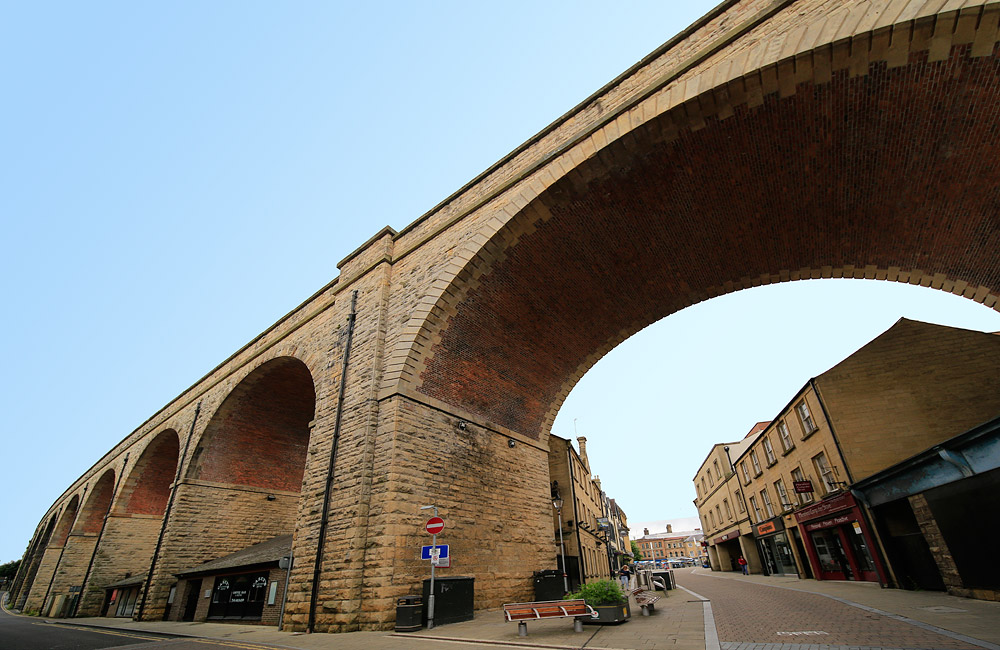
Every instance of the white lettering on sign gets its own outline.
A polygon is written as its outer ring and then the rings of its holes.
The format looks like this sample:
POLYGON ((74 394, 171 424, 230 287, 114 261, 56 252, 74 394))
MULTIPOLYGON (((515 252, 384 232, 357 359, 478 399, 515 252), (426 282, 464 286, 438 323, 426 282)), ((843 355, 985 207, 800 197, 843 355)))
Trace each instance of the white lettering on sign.
POLYGON ((802 631, 780 632, 775 633, 780 636, 797 636, 820 635, 828 635, 829 633, 822 631, 802 631))

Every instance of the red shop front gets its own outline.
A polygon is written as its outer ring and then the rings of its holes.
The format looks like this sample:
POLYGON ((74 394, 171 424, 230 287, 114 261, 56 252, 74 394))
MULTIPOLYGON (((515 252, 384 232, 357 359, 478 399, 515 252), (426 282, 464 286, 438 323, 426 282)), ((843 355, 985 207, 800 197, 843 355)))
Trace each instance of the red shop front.
POLYGON ((884 569, 875 551, 874 540, 857 503, 851 494, 846 492, 826 499, 795 513, 816 578, 822 580, 851 580, 876 582, 887 584, 884 569))

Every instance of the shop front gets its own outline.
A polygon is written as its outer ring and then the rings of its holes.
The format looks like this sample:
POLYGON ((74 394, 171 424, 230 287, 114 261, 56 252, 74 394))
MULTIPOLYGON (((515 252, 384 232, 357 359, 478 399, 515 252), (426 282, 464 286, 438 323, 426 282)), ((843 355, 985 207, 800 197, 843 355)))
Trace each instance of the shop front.
POLYGON ((884 569, 872 550, 874 546, 873 539, 859 507, 853 496, 845 492, 800 510, 795 514, 816 579, 823 580, 847 580, 876 582, 887 584, 884 569))
POLYGON ((762 562, 767 575, 779 575, 798 576, 798 571, 782 518, 779 516, 754 526, 754 535, 762 562))
POLYGON ((712 545, 715 549, 718 563, 718 570, 727 571, 740 571, 736 561, 742 554, 739 541, 740 531, 737 529, 726 534, 712 539, 712 545))

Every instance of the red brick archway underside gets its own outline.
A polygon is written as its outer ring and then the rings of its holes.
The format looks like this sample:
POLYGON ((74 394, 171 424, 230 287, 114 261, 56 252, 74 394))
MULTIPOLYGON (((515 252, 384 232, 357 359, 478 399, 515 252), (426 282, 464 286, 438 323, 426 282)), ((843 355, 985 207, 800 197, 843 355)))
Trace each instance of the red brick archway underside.
MULTIPOLYGON (((876 63, 866 76, 850 78, 843 72, 824 85, 801 84, 790 98, 769 95, 759 108, 738 107, 726 120, 707 119, 706 127, 665 142, 656 123, 637 129, 552 187, 522 214, 518 240, 468 291, 430 353, 417 390, 526 435, 541 437, 575 378, 618 342, 648 325, 691 304, 747 284, 746 279, 770 275, 785 278, 802 270, 869 266, 935 274, 976 287, 1000 288, 1000 61, 995 57, 969 58, 967 46, 959 46, 946 61, 927 63, 925 54, 911 54, 910 65, 892 69, 876 63), (553 216, 544 222, 528 223, 546 209, 553 216)), ((790 327, 803 316, 790 309, 787 317, 790 327)))

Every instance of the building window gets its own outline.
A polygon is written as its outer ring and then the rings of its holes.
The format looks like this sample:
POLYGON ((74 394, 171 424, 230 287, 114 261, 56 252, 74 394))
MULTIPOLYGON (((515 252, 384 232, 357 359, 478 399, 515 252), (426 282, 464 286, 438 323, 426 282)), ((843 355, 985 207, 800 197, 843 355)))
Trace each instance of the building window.
POLYGON ((714 487, 714 482, 713 480, 710 472, 706 472, 706 476, 708 480, 708 483, 709 487, 714 487))
POLYGON ((728 499, 724 499, 723 504, 725 508, 727 519, 731 520, 733 519, 733 515, 728 499))
POLYGON ((751 479, 747 464, 745 460, 740 463, 740 465, 744 480, 744 485, 748 485, 751 479))
POLYGON ((751 450, 750 457, 751 462, 753 466, 754 472, 754 476, 759 476, 761 473, 761 468, 756 451, 755 449, 751 450))
POLYGON ((774 484, 777 495, 778 494, 781 507, 783 511, 790 510, 792 506, 782 479, 779 478, 774 484))
POLYGON ((755 519, 755 523, 763 520, 762 513, 758 504, 755 496, 751 495, 749 498, 749 503, 752 510, 754 514, 755 519))
MULTIPOLYGON (((800 505, 811 503, 813 499, 811 492, 802 492, 797 494, 800 505)), ((807 480, 804 475, 801 469, 797 467, 792 472, 793 481, 804 482, 807 480)))
POLYGON ((776 461, 775 455, 769 438, 766 434, 762 438, 762 442, 766 457, 768 466, 773 465, 776 461))
POLYGON ((790 435, 786 422, 783 420, 778 423, 777 428, 784 452, 787 452, 794 448, 794 443, 790 435))
POLYGON ((718 521, 720 526, 724 525, 723 524, 723 520, 722 518, 720 506, 717 504, 715 507, 716 517, 718 521))
POLYGON ((701 479, 702 492, 707 495, 707 489, 704 478, 701 479))
POLYGON ((762 500, 762 503, 766 511, 768 519, 774 516, 774 512, 766 487, 760 491, 760 495, 762 500))
POLYGON ((818 428, 812 418, 808 406, 804 399, 797 404, 795 408, 803 428, 804 435, 807 436, 814 432, 818 428))
POLYGON ((708 513, 710 528, 714 529, 715 527, 714 516, 711 510, 709 510, 708 513))
POLYGON ((745 511, 742 498, 740 492, 736 490, 735 497, 738 509, 740 513, 744 513, 745 511))
POLYGON ((824 488, 825 493, 830 493, 836 489, 832 468, 830 466, 824 453, 822 452, 813 457, 813 461, 824 488))
POLYGON ((713 463, 716 475, 717 478, 721 480, 722 476, 718 460, 714 460, 713 463))

